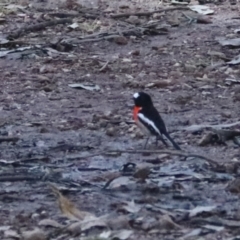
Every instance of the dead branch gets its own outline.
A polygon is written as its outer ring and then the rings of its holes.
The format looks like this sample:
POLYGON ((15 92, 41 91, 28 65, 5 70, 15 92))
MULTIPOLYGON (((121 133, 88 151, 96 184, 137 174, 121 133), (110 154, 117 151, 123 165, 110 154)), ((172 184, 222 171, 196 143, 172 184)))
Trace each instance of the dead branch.
POLYGON ((238 122, 226 124, 212 125, 204 124, 198 125, 194 125, 182 128, 179 130, 191 131, 189 132, 199 131, 205 129, 213 129, 218 130, 224 128, 228 128, 233 127, 239 125, 240 125, 240 121, 238 121, 238 122))
POLYGON ((129 13, 115 14, 110 16, 113 18, 117 18, 133 16, 149 16, 155 13, 159 13, 164 12, 178 10, 191 10, 190 8, 186 7, 168 7, 170 8, 161 9, 153 11, 147 12, 135 12, 129 13))
POLYGON ((13 175, 11 176, 0 176, 0 182, 9 182, 24 181, 34 181, 39 180, 39 178, 35 176, 19 175, 20 176, 13 175))
POLYGON ((193 153, 189 153, 181 151, 169 150, 108 150, 107 153, 125 153, 136 154, 143 153, 141 154, 147 153, 166 154, 178 156, 182 156, 187 158, 191 157, 195 158, 199 158, 205 160, 211 164, 216 165, 220 165, 217 162, 212 159, 209 158, 202 155, 195 154, 193 153))
POLYGON ((33 32, 41 30, 46 28, 47 27, 54 26, 60 24, 72 23, 72 19, 70 18, 63 18, 65 19, 60 19, 56 20, 48 21, 41 23, 30 26, 26 26, 14 32, 9 34, 7 38, 8 39, 12 40, 13 39, 19 38, 21 36, 25 35, 30 32, 33 32))
POLYGON ((3 142, 17 142, 19 139, 19 137, 0 137, 0 143, 3 142))
MULTIPOLYGON (((152 25, 147 26, 131 27, 122 31, 121 30, 121 35, 127 37, 131 35, 134 36, 140 37, 144 34, 150 34, 161 35, 159 34, 165 35, 169 33, 165 30, 167 29, 154 29, 154 25, 157 23, 153 23, 152 25)), ((104 40, 112 40, 120 36, 119 31, 115 31, 117 32, 105 32, 94 34, 92 34, 83 38, 77 39, 75 38, 67 40, 69 41, 73 44, 78 44, 88 42, 98 42, 104 40)))

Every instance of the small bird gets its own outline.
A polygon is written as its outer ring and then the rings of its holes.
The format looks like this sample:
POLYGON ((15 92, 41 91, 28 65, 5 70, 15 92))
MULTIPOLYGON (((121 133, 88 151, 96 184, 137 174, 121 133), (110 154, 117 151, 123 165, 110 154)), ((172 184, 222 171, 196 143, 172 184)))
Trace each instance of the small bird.
POLYGON ((163 135, 171 142, 175 149, 180 150, 182 150, 181 149, 170 136, 167 130, 164 122, 156 108, 154 106, 151 98, 147 93, 143 92, 136 92, 138 93, 134 93, 133 97, 135 106, 134 105, 133 116, 134 120, 136 123, 144 133, 148 135, 148 137, 144 146, 144 150, 146 148, 149 138, 152 135, 156 136, 156 145, 159 139, 160 140, 167 146, 169 146, 168 145, 165 140, 164 141, 163 135))

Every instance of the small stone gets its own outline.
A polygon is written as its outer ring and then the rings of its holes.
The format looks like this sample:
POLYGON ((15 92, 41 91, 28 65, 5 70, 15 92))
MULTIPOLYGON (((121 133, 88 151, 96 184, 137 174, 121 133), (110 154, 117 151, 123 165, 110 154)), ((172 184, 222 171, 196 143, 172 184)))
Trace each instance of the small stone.
POLYGON ((154 13, 152 17, 154 18, 152 19, 160 19, 163 15, 164 14, 158 13, 154 13))
POLYGON ((227 75, 231 74, 232 72, 233 74, 233 69, 229 67, 229 69, 228 67, 224 73, 227 75))
POLYGON ((121 9, 125 9, 129 8, 129 5, 123 4, 122 4, 118 7, 121 9))
POLYGON ((136 25, 141 23, 140 19, 136 16, 130 16, 126 21, 132 24, 135 24, 136 25))
POLYGON ((107 127, 108 123, 108 121, 103 119, 99 122, 99 126, 102 128, 103 128, 107 127))
POLYGON ((92 123, 87 123, 87 128, 90 130, 97 130, 97 128, 96 124, 92 123))
POLYGON ((138 50, 134 50, 130 52, 129 51, 129 55, 137 56, 140 55, 140 51, 138 50))
POLYGON ((35 220, 39 218, 41 216, 37 213, 33 213, 31 217, 34 221, 35 220))
POLYGON ((234 93, 236 94, 240 93, 240 86, 236 86, 233 90, 234 93))
POLYGON ((156 157, 160 160, 166 158, 170 155, 166 154, 160 154, 156 157))
POLYGON ((116 129, 112 127, 109 127, 106 131, 106 135, 111 136, 115 136, 116 134, 116 129))
POLYGON ((229 111, 224 111, 220 114, 224 117, 229 118, 231 117, 231 112, 229 111))
POLYGON ((235 100, 233 101, 240 101, 240 93, 236 93, 238 94, 235 94, 233 99, 235 100))
POLYGON ((137 131, 135 135, 135 138, 143 138, 144 136, 144 135, 141 131, 137 131))
POLYGON ((195 71, 196 67, 196 66, 189 64, 185 64, 185 67, 186 71, 191 72, 195 71))
POLYGON ((136 126, 134 125, 133 125, 128 129, 128 133, 131 133, 135 131, 136 130, 136 126))
POLYGON ((112 111, 108 110, 110 111, 106 111, 104 114, 104 116, 108 118, 112 115, 112 111))
POLYGON ((149 167, 145 167, 143 168, 137 169, 135 173, 133 175, 134 178, 138 178, 144 181, 149 175, 150 173, 151 172, 149 167))
POLYGON ((120 45, 126 45, 128 43, 128 39, 122 36, 119 36, 114 38, 115 43, 119 44, 120 45))
POLYGON ((121 115, 114 115, 113 118, 114 121, 121 120, 121 115))
POLYGON ((132 133, 131 132, 130 137, 134 139, 135 137, 136 139, 136 133, 132 133))
POLYGON ((172 66, 176 67, 180 67, 182 65, 180 63, 176 63, 172 66))

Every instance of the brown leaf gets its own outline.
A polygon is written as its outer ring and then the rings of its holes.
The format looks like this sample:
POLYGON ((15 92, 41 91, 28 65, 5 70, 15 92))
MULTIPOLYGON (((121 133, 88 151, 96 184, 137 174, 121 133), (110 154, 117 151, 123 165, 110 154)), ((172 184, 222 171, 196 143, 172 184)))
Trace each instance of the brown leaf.
POLYGON ((95 217, 94 215, 88 212, 82 211, 75 207, 73 203, 71 202, 59 192, 59 191, 53 184, 49 184, 53 192, 57 198, 58 204, 61 211, 61 212, 65 215, 70 219, 75 220, 82 220, 87 217, 95 217))

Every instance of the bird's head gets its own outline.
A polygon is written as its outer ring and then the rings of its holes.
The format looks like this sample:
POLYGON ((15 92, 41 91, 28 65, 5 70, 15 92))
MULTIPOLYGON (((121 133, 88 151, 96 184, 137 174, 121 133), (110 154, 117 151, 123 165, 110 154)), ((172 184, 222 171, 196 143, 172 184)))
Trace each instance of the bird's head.
POLYGON ((140 107, 148 107, 153 105, 151 97, 146 93, 144 92, 137 92, 133 94, 133 97, 135 106, 140 107))

